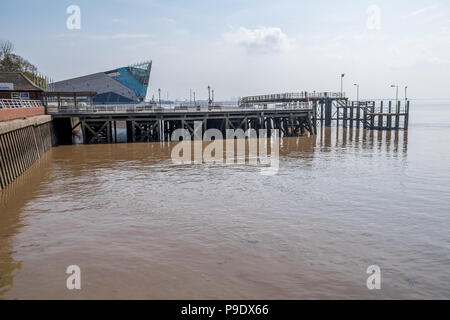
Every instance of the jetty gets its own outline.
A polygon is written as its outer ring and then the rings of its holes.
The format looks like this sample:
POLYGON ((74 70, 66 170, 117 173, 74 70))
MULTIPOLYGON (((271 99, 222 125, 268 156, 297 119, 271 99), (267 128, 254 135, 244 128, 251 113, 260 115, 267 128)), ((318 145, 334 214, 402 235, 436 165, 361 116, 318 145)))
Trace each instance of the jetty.
POLYGON ((410 101, 350 101, 343 93, 323 92, 308 92, 273 94, 243 97, 236 103, 217 103, 211 100, 206 103, 181 103, 165 107, 158 103, 94 104, 93 99, 97 92, 42 92, 41 100, 21 99, 0 99, 0 118, 4 120, 0 124, 0 187, 3 188, 14 180, 55 144, 72 144, 74 135, 81 133, 84 144, 104 143, 119 143, 118 134, 118 123, 126 132, 126 142, 135 142, 171 141, 172 133, 178 129, 186 129, 194 139, 194 129, 200 121, 203 130, 218 129, 225 137, 227 129, 242 130, 254 129, 257 134, 261 128, 271 133, 271 129, 277 129, 280 137, 289 137, 317 134, 317 126, 331 127, 362 128, 368 130, 408 130, 410 101))

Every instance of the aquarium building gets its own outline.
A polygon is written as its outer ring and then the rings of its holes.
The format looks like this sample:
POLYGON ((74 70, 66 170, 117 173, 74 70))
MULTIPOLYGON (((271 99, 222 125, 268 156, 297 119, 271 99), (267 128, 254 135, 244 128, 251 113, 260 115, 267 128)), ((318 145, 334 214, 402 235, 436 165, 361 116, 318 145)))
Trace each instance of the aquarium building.
POLYGON ((140 63, 104 72, 100 72, 53 83, 55 92, 98 92, 93 98, 93 104, 140 103, 145 99, 149 82, 152 63, 152 61, 140 63))

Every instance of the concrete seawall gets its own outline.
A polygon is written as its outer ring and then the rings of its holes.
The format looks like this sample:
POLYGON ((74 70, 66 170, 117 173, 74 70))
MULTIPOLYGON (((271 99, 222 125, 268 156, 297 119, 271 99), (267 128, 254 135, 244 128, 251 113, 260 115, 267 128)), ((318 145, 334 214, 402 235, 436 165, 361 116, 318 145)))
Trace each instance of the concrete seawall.
POLYGON ((18 177, 25 171, 47 151, 52 147, 54 140, 52 130, 52 120, 51 116, 45 115, 27 118, 22 120, 16 120, 0 122, 0 189, 4 188, 18 177))

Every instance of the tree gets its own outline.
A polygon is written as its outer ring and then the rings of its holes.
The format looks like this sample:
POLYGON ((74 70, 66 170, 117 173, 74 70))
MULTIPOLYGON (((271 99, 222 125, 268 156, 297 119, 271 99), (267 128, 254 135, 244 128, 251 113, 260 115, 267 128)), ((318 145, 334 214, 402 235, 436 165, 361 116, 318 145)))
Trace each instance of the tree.
POLYGON ((27 60, 18 55, 12 53, 14 50, 14 45, 9 41, 0 41, 0 72, 23 72, 28 74, 36 72, 37 68, 27 60))
POLYGON ((0 59, 2 59, 10 54, 11 54, 14 49, 14 45, 9 41, 0 41, 0 59))

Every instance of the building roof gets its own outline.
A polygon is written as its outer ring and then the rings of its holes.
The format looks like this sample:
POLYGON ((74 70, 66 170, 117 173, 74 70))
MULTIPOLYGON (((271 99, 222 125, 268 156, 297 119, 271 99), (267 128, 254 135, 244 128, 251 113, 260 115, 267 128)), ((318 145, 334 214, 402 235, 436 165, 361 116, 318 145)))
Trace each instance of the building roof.
POLYGON ((43 93, 44 96, 48 97, 67 96, 94 96, 98 93, 95 91, 68 91, 64 92, 56 91, 55 92, 51 91, 48 91, 43 93))
POLYGON ((24 75, 22 73, 18 72, 0 72, 0 83, 12 83, 13 85, 13 90, 1 90, 0 88, 0 91, 43 91, 45 90, 41 88, 36 85, 24 75))
POLYGON ((146 96, 148 87, 152 63, 150 60, 146 62, 140 63, 103 72, 99 72, 79 77, 60 81, 53 83, 53 87, 55 91, 67 92, 76 91, 96 91, 98 96, 94 97, 94 102, 103 103, 107 102, 124 101, 130 102, 143 100, 146 96))

